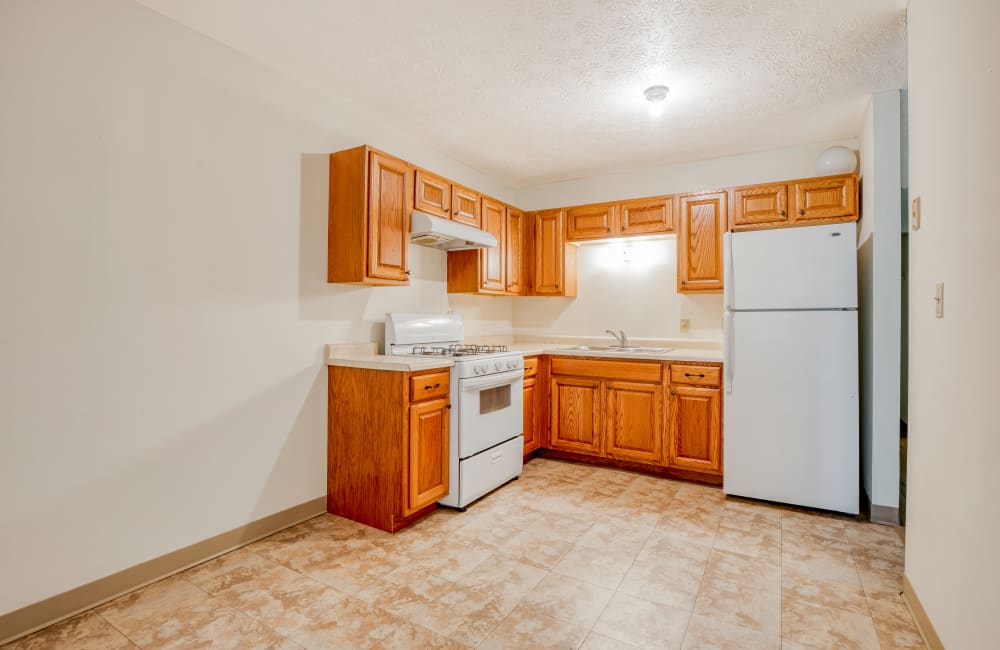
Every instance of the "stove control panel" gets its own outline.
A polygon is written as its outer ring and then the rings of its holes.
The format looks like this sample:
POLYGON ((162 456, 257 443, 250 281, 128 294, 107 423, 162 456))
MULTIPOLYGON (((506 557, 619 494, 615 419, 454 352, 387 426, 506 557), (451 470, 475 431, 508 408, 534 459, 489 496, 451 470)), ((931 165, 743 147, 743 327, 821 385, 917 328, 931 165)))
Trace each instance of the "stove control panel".
POLYGON ((465 362, 470 364, 472 373, 475 376, 495 374, 523 368, 523 357, 519 356, 509 356, 479 361, 465 362))

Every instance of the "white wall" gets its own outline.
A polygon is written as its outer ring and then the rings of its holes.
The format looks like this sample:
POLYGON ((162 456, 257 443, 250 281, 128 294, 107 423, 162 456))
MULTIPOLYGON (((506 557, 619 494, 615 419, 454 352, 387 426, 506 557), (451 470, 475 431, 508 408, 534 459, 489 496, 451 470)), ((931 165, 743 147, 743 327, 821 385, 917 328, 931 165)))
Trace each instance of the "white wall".
MULTIPOLYGON (((639 256, 651 258, 648 268, 641 264, 604 264, 604 260, 620 257, 624 244, 582 245, 579 250, 579 290, 577 299, 543 298, 522 298, 515 301, 513 309, 514 329, 519 333, 574 336, 603 335, 606 328, 623 329, 630 335, 654 338, 708 338, 722 340, 723 294, 683 295, 676 293, 676 239, 635 244, 639 256), (680 318, 690 319, 690 331, 685 334, 680 332, 680 318)), ((520 192, 522 205, 527 209, 539 209, 660 194, 690 192, 762 182, 815 176, 815 159, 822 150, 834 144, 841 144, 857 149, 858 140, 812 144, 728 157, 637 170, 626 173, 574 180, 523 188, 520 192)))
POLYGON ((1000 555, 996 552, 1000 531, 1000 510, 996 501, 1000 488, 1000 432, 997 409, 1000 303, 996 300, 1000 263, 997 246, 1000 236, 995 187, 1000 176, 997 118, 1000 113, 1000 40, 996 36, 1000 6, 995 0, 958 0, 946 3, 929 0, 911 0, 908 11, 909 196, 922 198, 922 227, 909 233, 909 351, 909 441, 905 572, 945 646, 954 649, 994 648, 1000 635, 1000 555), (934 284, 945 282, 944 319, 934 318, 934 284))
POLYGON ((874 94, 865 116, 861 141, 862 191, 862 219, 859 225, 859 273, 861 373, 861 437, 863 486, 871 504, 873 519, 898 523, 899 489, 899 451, 901 299, 901 236, 900 231, 902 151, 901 146, 901 91, 893 90, 874 94))
POLYGON ((0 5, 0 298, 4 314, 0 344, 0 614, 325 494, 325 370, 321 358, 324 343, 376 340, 385 310, 455 308, 465 317, 470 334, 511 331, 511 300, 446 296, 444 253, 414 248, 413 289, 372 289, 325 285, 326 160, 319 154, 368 142, 509 201, 511 190, 365 117, 347 113, 333 102, 129 0, 96 0, 92 2, 5 2, 0 5))

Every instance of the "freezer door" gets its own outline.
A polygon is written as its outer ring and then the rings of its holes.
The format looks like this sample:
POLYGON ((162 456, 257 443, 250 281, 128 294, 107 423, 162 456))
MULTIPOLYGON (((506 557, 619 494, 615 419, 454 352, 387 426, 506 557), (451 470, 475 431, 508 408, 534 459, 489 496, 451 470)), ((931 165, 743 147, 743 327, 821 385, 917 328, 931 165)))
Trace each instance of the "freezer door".
POLYGON ((730 310, 857 308, 856 224, 852 223, 731 233, 725 238, 724 247, 726 280, 725 287, 725 305, 730 310))
POLYGON ((851 311, 804 311, 792 312, 727 313, 724 413, 724 491, 729 494, 856 514, 859 508, 859 448, 857 312, 851 311))

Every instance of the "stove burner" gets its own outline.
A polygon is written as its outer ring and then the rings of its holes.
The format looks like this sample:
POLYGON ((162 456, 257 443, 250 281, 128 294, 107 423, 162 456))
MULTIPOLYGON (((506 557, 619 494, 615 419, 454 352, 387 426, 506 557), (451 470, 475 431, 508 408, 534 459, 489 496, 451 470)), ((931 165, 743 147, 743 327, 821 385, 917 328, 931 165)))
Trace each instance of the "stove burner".
POLYGON ((464 344, 454 344, 447 347, 448 348, 437 346, 420 346, 414 347, 412 351, 414 355, 435 356, 445 356, 452 357, 467 356, 490 353, 507 352, 508 350, 506 345, 464 344))

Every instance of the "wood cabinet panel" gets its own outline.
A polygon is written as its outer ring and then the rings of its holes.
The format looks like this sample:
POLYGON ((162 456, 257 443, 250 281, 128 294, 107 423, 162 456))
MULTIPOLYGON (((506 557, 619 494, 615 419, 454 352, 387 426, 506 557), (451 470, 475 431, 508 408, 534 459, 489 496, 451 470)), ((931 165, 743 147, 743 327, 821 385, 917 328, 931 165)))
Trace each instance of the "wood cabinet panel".
POLYGON ((537 389, 537 377, 525 377, 523 385, 523 419, 524 453, 526 455, 540 448, 539 429, 537 422, 539 409, 538 404, 540 391, 537 389))
POLYGON ((539 364, 539 358, 535 356, 524 358, 524 374, 526 378, 536 376, 539 364))
POLYGON ((481 195, 473 190, 462 186, 453 184, 451 187, 451 216, 452 220, 476 227, 480 228, 482 224, 480 211, 481 207, 481 195))
POLYGON ((676 206, 675 196, 658 196, 631 200, 620 203, 618 207, 618 233, 622 235, 632 235, 662 233, 672 232, 674 228, 674 214, 676 206))
POLYGON ((768 224, 775 225, 783 225, 790 221, 788 202, 788 185, 784 183, 747 186, 733 189, 733 207, 732 222, 734 227, 768 224))
POLYGON ((505 248, 505 291, 510 294, 519 295, 523 293, 525 288, 523 279, 524 273, 524 253, 526 246, 524 231, 525 223, 525 217, 523 212, 507 205, 506 213, 505 248))
POLYGON ((721 375, 721 368, 717 366, 688 365, 675 363, 670 365, 670 383, 677 384, 683 384, 716 387, 720 385, 721 375))
POLYGON ((654 382, 661 382, 663 363, 654 361, 623 361, 576 357, 551 357, 551 374, 602 379, 619 379, 631 381, 654 382))
POLYGON ((711 292, 721 292, 723 287, 722 234, 727 224, 727 192, 707 193, 683 195, 680 199, 680 224, 678 242, 678 292, 684 293, 711 292))
POLYGON ((410 397, 411 401, 419 401, 449 394, 449 370, 416 375, 412 375, 410 379, 410 397))
POLYGON ((449 473, 449 417, 446 397, 430 401, 415 403, 410 406, 410 417, 407 450, 407 507, 403 513, 407 515, 434 503, 440 498, 448 493, 449 473))
POLYGON ((605 422, 604 431, 606 452, 609 457, 646 463, 662 464, 663 458, 663 387, 658 384, 612 381, 605 383, 605 422))
POLYGON ((448 180, 418 168, 415 172, 415 201, 414 206, 416 210, 444 218, 451 218, 451 184, 448 180))
POLYGON ((571 207, 566 209, 566 241, 575 241, 605 238, 613 235, 616 223, 616 206, 612 204, 595 204, 571 207))
POLYGON ((582 453, 601 454, 600 393, 600 383, 595 380, 554 376, 551 380, 550 399, 551 417, 549 437, 549 444, 552 448, 582 453))
POLYGON ((369 277, 405 282, 409 273, 407 265, 410 223, 410 204, 407 197, 412 196, 413 171, 402 161, 371 151, 369 166, 368 268, 369 277))
POLYGON ((670 467, 709 473, 722 473, 721 399, 721 389, 680 385, 671 385, 670 410, 669 461, 670 467))
POLYGON ((501 203, 485 197, 482 200, 482 229, 495 237, 498 245, 480 250, 480 290, 494 292, 505 292, 505 251, 506 207, 501 203))
POLYGON ((534 234, 533 238, 534 252, 533 294, 543 296, 576 296, 576 248, 565 243, 564 226, 564 214, 562 210, 546 210, 534 213, 534 234))
POLYGON ((798 181, 794 183, 795 213, 794 217, 796 222, 810 221, 839 220, 857 215, 857 179, 853 174, 843 176, 827 177, 798 181))

